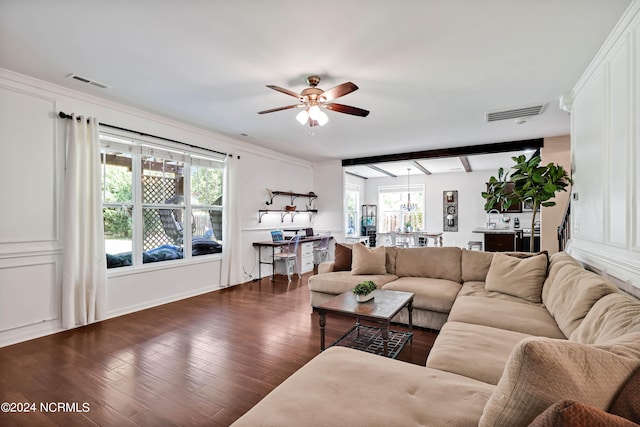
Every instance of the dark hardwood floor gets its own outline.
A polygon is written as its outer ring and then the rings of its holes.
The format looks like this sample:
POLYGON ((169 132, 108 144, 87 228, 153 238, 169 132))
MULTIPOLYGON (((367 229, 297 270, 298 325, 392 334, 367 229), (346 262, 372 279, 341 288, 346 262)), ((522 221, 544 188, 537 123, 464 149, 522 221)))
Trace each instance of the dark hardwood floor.
MULTIPOLYGON (((300 283, 287 286, 286 279, 272 283, 268 278, 127 315, 0 349, 0 402, 14 402, 14 408, 25 412, 0 412, 0 426, 93 426, 127 426, 200 425, 227 426, 253 406, 264 396, 319 352, 320 333, 317 314, 311 312, 306 275, 300 283)), ((402 360, 423 366, 436 334, 425 330, 415 330, 413 345, 405 347, 398 357, 402 360)), ((327 320, 327 343, 331 343, 352 326, 352 320, 329 316, 327 320)))

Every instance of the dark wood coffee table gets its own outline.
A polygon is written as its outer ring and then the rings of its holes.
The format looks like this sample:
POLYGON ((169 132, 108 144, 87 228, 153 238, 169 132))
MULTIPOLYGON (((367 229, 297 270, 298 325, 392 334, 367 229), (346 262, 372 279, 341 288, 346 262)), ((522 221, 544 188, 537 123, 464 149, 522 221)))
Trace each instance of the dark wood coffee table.
POLYGON ((380 332, 383 343, 382 356, 396 357, 406 343, 412 339, 412 305, 414 294, 409 292, 385 290, 376 290, 373 299, 363 303, 357 302, 356 296, 350 291, 345 292, 320 305, 316 309, 318 313, 321 332, 320 345, 321 351, 325 349, 325 333, 326 317, 327 313, 349 317, 356 319, 356 325, 332 345, 340 345, 341 341, 348 340, 356 345, 345 345, 367 351, 366 347, 362 346, 358 339, 362 328, 366 328, 366 332, 371 335, 371 328, 360 324, 361 320, 374 323, 380 326, 375 330, 380 332), (405 307, 408 309, 409 321, 409 332, 396 332, 389 329, 391 319, 405 307), (391 354, 389 350, 390 332, 394 343, 394 350, 391 354))

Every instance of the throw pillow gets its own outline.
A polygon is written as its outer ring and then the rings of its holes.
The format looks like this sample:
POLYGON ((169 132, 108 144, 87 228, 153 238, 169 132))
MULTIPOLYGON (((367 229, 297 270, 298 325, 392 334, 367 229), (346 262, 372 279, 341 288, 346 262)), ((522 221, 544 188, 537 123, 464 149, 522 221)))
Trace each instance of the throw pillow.
POLYGON ((352 245, 336 243, 335 246, 335 252, 334 271, 347 271, 351 270, 352 260, 352 245))
POLYGON ((352 266, 351 271, 352 275, 371 275, 386 274, 386 264, 385 247, 368 248, 361 244, 353 245, 352 252, 352 266))
POLYGON ((548 260, 546 254, 542 254, 526 258, 520 258, 514 257, 501 253, 495 253, 492 260, 491 265, 487 274, 485 284, 485 289, 499 292, 522 298, 535 303, 542 303, 541 297, 542 289, 546 276, 548 260))
POLYGON ((575 400, 587 405, 606 410, 614 399, 618 391, 640 364, 640 361, 623 357, 592 346, 569 341, 538 337, 524 338, 514 348, 506 364, 503 374, 482 413, 479 426, 506 426, 527 425, 546 409, 557 401, 565 399, 575 400))
POLYGON ((638 369, 630 379, 629 379, 620 392, 609 409, 611 413, 628 419, 640 425, 640 369, 638 369))
POLYGON ((586 426, 595 427, 634 427, 638 425, 623 418, 590 406, 584 405, 578 402, 567 400, 563 400, 551 406, 536 418, 528 427, 545 427, 552 426, 575 427, 582 427, 586 426))

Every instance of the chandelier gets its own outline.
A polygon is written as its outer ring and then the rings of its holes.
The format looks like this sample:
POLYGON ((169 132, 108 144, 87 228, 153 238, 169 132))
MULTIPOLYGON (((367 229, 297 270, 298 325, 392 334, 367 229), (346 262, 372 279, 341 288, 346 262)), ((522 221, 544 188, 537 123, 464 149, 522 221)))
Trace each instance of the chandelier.
POLYGON ((410 168, 407 168, 407 202, 402 204, 401 205, 401 210, 409 212, 414 211, 418 209, 418 207, 416 203, 412 203, 410 197, 410 168))

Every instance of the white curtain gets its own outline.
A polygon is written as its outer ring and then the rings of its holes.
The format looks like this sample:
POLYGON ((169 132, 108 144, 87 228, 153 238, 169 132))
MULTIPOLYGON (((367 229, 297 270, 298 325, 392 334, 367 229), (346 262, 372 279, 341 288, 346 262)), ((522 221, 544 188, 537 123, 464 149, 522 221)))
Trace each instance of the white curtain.
POLYGON ((78 121, 74 113, 68 122, 66 168, 65 179, 64 222, 64 247, 62 281, 62 328, 70 328, 91 323, 104 318, 106 299, 106 262, 100 182, 101 178, 98 121, 94 118, 86 119, 80 116, 78 121))
POLYGON ((238 175, 238 167, 239 159, 230 154, 226 160, 224 176, 223 207, 223 254, 221 274, 221 285, 226 286, 234 285, 242 282, 241 245, 241 236, 239 225, 238 217, 240 210, 240 201, 238 195, 239 188, 238 175))

